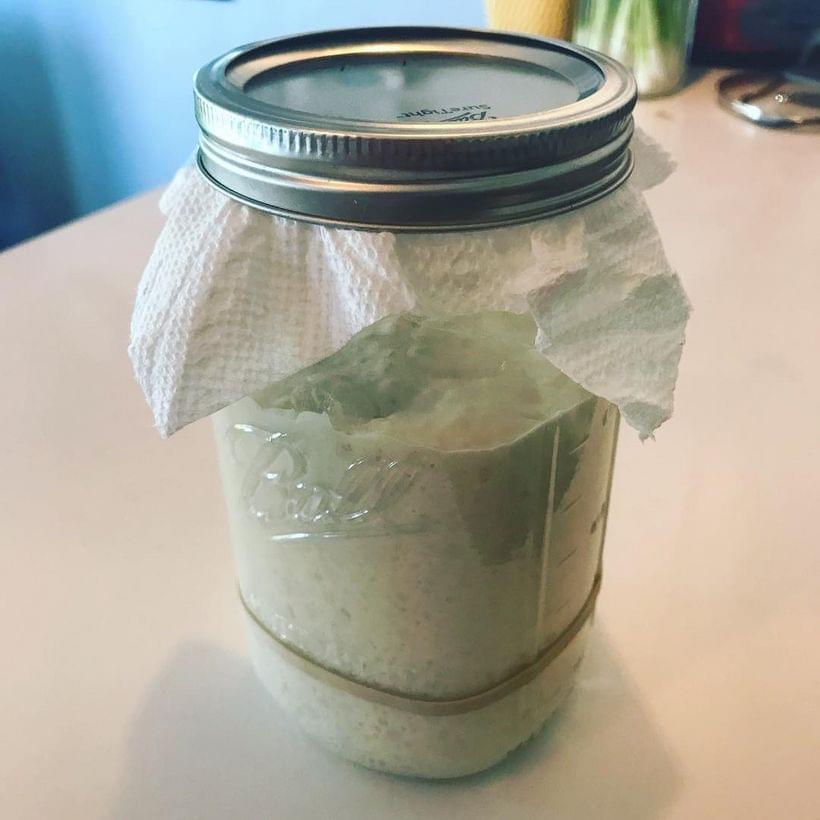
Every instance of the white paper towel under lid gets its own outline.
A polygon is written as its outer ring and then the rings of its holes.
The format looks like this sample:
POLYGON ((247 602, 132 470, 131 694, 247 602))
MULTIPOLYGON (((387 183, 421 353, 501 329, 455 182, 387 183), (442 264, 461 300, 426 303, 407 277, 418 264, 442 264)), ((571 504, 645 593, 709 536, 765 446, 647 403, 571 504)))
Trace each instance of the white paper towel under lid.
POLYGON ((641 178, 657 182, 670 170, 669 160, 643 137, 634 147, 639 174, 612 194, 580 209, 533 223, 476 231, 419 234, 343 230, 277 217, 242 205, 210 187, 191 166, 181 170, 161 201, 168 218, 140 284, 132 321, 130 356, 160 432, 164 436, 335 351, 358 331, 387 314, 410 310, 434 313, 498 309, 532 313, 539 327, 537 345, 549 360, 584 387, 618 404, 626 421, 645 437, 670 416, 689 305, 677 276, 667 262, 659 236, 637 184, 641 178))

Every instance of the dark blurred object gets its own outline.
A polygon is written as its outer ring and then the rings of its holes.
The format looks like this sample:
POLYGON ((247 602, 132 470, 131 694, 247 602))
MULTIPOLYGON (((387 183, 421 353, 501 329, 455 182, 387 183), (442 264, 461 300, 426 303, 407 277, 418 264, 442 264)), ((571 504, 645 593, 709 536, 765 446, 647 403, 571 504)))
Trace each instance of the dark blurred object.
POLYGON ((700 0, 692 58, 693 62, 703 65, 718 65, 768 67, 784 67, 796 63, 802 50, 820 25, 820 0, 700 0))

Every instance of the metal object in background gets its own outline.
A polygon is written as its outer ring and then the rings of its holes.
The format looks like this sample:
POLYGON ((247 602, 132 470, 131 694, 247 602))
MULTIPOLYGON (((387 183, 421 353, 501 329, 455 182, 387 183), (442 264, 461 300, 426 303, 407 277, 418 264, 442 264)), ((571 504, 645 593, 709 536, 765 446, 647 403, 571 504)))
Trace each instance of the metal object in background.
POLYGON ((787 71, 765 72, 742 72, 729 75, 721 79, 718 84, 718 94, 721 105, 730 111, 763 126, 780 128, 813 127, 820 126, 820 67, 816 56, 820 50, 820 31, 816 31, 806 46, 799 66, 787 71))
POLYGON ((399 27, 335 31, 284 38, 243 47, 210 63, 198 73, 195 83, 196 111, 201 132, 198 164, 208 180, 231 196, 255 207, 287 216, 349 227, 442 231, 526 221, 579 206, 606 194, 625 180, 631 169, 630 140, 636 91, 633 77, 621 65, 603 55, 566 43, 506 33, 443 28, 399 27))

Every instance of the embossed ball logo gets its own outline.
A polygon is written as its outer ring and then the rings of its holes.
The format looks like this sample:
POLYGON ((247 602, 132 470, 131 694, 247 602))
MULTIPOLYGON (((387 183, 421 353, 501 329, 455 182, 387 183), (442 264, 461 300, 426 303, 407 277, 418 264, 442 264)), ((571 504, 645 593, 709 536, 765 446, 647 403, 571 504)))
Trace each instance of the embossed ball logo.
MULTIPOLYGON (((244 472, 240 492, 249 514, 268 530, 272 540, 287 540, 314 536, 329 537, 349 535, 355 526, 357 535, 363 534, 362 529, 375 529, 371 534, 387 531, 382 517, 407 491, 416 480, 421 468, 407 460, 367 457, 356 459, 346 466, 339 480, 330 486, 309 479, 310 472, 308 458, 301 446, 287 433, 272 431, 249 424, 235 424, 227 431, 232 457, 244 472), (293 531, 294 524, 308 531, 293 531)), ((418 527, 403 521, 401 529, 418 527)))

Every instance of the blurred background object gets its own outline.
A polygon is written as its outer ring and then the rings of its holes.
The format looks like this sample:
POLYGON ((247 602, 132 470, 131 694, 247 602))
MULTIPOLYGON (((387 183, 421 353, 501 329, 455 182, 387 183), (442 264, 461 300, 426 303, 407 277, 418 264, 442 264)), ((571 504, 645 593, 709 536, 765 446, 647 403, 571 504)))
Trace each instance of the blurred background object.
POLYGON ((804 44, 796 65, 791 65, 784 69, 747 70, 722 77, 718 84, 718 92, 721 105, 731 112, 762 126, 778 128, 820 128, 820 28, 816 28, 808 42, 804 44))
POLYGON ((514 31, 567 40, 571 38, 575 0, 487 0, 487 11, 490 28, 514 31))
POLYGON ((796 63, 807 42, 820 27, 820 0, 700 0, 692 60, 700 64, 754 67, 758 68, 767 66, 784 67, 796 63))
POLYGON ((804 72, 798 68, 791 71, 771 71, 767 73, 747 71, 726 75, 718 82, 718 92, 721 105, 731 112, 765 127, 779 128, 820 127, 820 74, 813 72, 804 72))
POLYGON ((580 44, 605 53, 633 69, 640 95, 649 96, 669 93, 678 87, 683 79, 691 45, 697 0, 579 0, 575 18, 574 39, 580 44))

